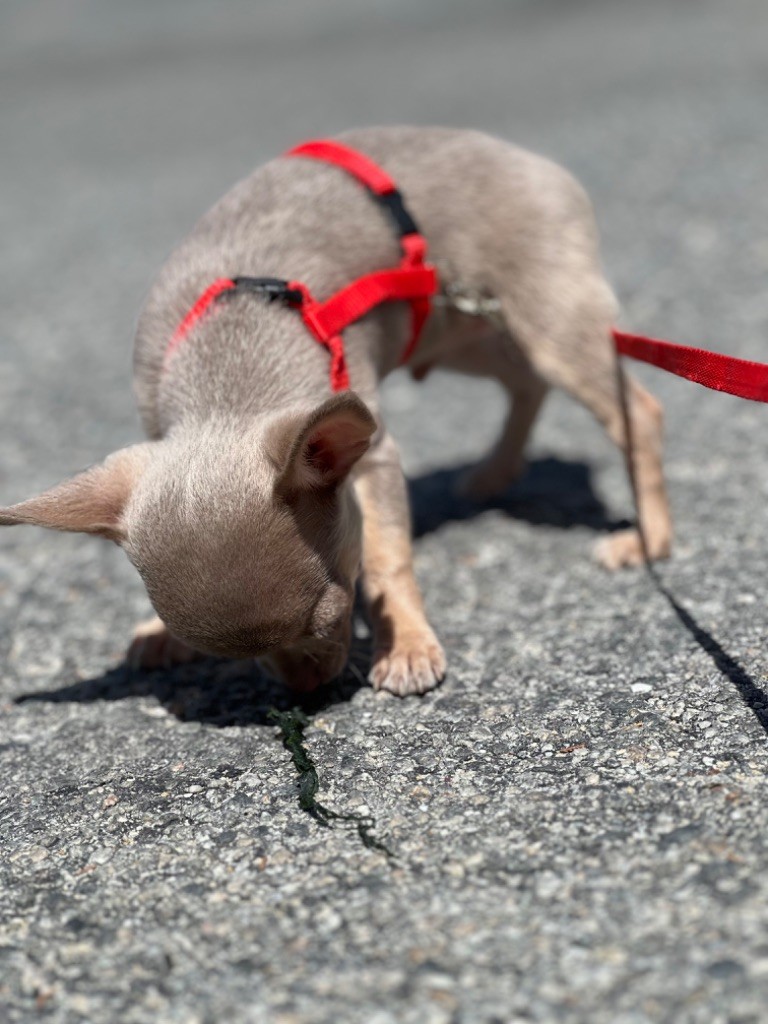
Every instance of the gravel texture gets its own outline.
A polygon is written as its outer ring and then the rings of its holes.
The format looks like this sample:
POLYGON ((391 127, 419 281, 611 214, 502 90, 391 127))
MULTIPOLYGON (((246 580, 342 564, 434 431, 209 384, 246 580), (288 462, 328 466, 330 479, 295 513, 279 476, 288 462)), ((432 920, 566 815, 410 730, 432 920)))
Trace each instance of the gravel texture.
MULTIPOLYGON (((653 579, 642 571, 606 576, 587 557, 594 539, 632 512, 621 462, 585 412, 555 395, 536 433, 530 475, 501 502, 479 511, 450 497, 456 469, 482 454, 500 423, 502 401, 493 386, 437 375, 420 388, 403 378, 387 386, 389 413, 413 481, 419 579, 451 662, 443 688, 419 701, 376 696, 351 673, 311 715, 305 742, 320 774, 319 800, 334 811, 376 817, 374 833, 396 856, 365 848, 352 821, 323 826, 299 807, 295 770, 267 711, 291 702, 249 665, 211 662, 169 673, 130 675, 120 661, 132 623, 149 611, 140 584, 119 550, 91 539, 13 529, 0 537, 0 754, 4 783, 0 804, 0 1019, 4 1022, 363 1024, 513 1024, 533 1022, 756 1024, 765 1020, 768 983, 766 572, 765 409, 640 368, 668 410, 668 474, 678 534, 675 558, 653 579)), ((768 335, 767 10, 764 0, 620 3, 423 0, 226 3, 8 0, 0 16, 1 181, 0 484, 3 501, 18 500, 140 436, 129 388, 131 326, 153 272, 176 239, 232 181, 291 142, 364 122, 423 121, 482 126, 557 157, 580 176, 598 207, 607 263, 630 326, 762 360, 768 335)))

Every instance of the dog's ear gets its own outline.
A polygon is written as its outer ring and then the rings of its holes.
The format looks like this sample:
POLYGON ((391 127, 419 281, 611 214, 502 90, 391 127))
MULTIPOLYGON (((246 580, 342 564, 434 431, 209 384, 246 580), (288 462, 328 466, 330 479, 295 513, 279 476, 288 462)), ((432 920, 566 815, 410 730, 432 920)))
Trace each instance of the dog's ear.
POLYGON ((59 530, 97 534, 118 542, 124 539, 122 516, 129 497, 151 456, 152 442, 133 446, 113 453, 102 463, 92 467, 36 497, 7 508, 0 508, 0 526, 27 524, 59 530))
POLYGON ((346 478, 353 466, 369 447, 371 435, 376 431, 376 420, 362 401, 355 393, 345 392, 329 399, 309 414, 295 414, 273 425, 269 438, 270 452, 279 472, 277 489, 283 492, 328 488, 338 485, 346 478))

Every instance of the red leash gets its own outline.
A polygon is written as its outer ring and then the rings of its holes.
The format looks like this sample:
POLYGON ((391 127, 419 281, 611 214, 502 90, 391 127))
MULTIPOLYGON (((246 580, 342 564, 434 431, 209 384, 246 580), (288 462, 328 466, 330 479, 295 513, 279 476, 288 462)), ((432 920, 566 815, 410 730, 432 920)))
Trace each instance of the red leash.
MULTIPOLYGON (((285 156, 311 159, 335 165, 359 181, 390 218, 399 238, 403 257, 399 266, 363 275, 323 301, 316 300, 303 283, 272 278, 241 277, 216 279, 199 297, 177 327, 165 353, 164 366, 197 322, 223 297, 245 291, 256 293, 270 301, 281 301, 299 312, 308 331, 331 354, 330 381, 334 393, 350 387, 343 342, 343 330, 385 301, 405 301, 411 306, 411 335, 399 362, 406 363, 415 349, 431 308, 431 300, 439 288, 436 269, 425 262, 427 245, 393 180, 367 156, 341 143, 319 139, 294 147, 285 156)), ((768 402, 768 365, 648 337, 612 329, 618 353, 645 362, 712 389, 755 401, 768 402)))
POLYGON ((768 402, 768 365, 658 339, 626 333, 614 328, 613 333, 618 353, 645 362, 714 390, 724 392, 757 402, 768 402))

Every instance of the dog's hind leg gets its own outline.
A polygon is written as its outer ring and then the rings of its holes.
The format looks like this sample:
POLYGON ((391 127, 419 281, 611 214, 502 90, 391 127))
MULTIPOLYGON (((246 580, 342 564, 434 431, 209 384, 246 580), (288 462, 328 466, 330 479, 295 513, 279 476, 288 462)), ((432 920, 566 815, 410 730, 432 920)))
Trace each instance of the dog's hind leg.
POLYGON ((465 473, 459 481, 458 493, 475 501, 484 501, 504 493, 525 471, 525 448, 532 429, 549 389, 548 385, 535 374, 529 373, 521 380, 519 376, 509 381, 499 378, 509 397, 510 406, 499 437, 488 455, 465 473))
POLYGON ((658 401, 628 375, 621 377, 611 331, 615 305, 607 285, 599 277, 583 281, 583 287, 575 288, 573 279, 563 282, 560 289, 552 282, 551 302, 547 302, 548 296, 538 296, 541 314, 524 309, 510 297, 499 296, 516 340, 537 372, 549 383, 568 392, 593 414, 625 456, 634 485, 640 528, 619 531, 601 540, 596 549, 597 559, 609 569, 642 564, 646 556, 653 561, 670 555, 672 529, 662 465, 663 433, 663 413, 658 401))
POLYGON ((646 557, 652 561, 668 557, 671 549, 672 528, 662 464, 663 434, 663 411, 658 401, 631 377, 623 374, 623 384, 619 384, 618 372, 616 388, 624 387, 626 397, 626 417, 621 396, 619 412, 613 407, 592 412, 601 419, 609 435, 625 454, 636 500, 640 529, 631 528, 613 533, 599 541, 595 550, 596 557, 605 567, 611 569, 642 564, 646 557))

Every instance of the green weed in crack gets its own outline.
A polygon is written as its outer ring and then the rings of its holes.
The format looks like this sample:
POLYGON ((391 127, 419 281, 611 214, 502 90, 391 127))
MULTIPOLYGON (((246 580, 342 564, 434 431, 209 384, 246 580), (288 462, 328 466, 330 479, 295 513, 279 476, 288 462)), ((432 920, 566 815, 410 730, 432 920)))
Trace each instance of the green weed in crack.
POLYGON ((389 859, 395 859, 395 854, 372 834, 377 825, 374 817, 352 813, 343 813, 332 810, 317 800, 319 780, 315 764, 306 746, 304 733, 310 721, 301 709, 295 708, 285 712, 272 708, 267 715, 279 728, 283 745, 290 754, 299 776, 298 786, 299 806, 324 827, 331 827, 334 821, 353 824, 361 841, 366 848, 383 852, 389 859))

